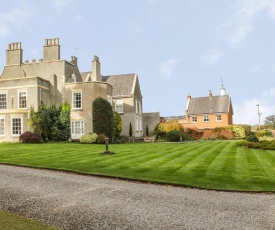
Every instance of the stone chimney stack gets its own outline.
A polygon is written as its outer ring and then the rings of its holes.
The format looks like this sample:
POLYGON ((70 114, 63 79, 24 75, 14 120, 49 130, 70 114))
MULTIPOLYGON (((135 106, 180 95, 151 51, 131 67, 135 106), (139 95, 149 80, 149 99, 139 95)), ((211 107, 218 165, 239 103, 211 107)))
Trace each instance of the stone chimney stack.
POLYGON ((73 56, 71 56, 71 63, 75 65, 76 67, 78 63, 78 61, 77 57, 73 56))
POLYGON ((94 58, 92 62, 92 73, 91 80, 94 81, 102 81, 102 78, 100 70, 100 65, 99 58, 96 56, 94 56, 94 58))
POLYGON ((191 98, 190 92, 187 97, 187 102, 185 110, 185 115, 188 116, 188 111, 191 98))
POLYGON ((213 91, 209 90, 209 99, 212 99, 212 92, 213 91))
POLYGON ((45 44, 43 48, 44 48, 44 61, 49 61, 60 60, 60 51, 59 38, 56 38, 52 39, 45 39, 45 44))
POLYGON ((18 43, 13 43, 9 44, 7 49, 6 52, 6 65, 20 65, 22 63, 23 55, 23 50, 21 48, 21 42, 16 42, 18 43))

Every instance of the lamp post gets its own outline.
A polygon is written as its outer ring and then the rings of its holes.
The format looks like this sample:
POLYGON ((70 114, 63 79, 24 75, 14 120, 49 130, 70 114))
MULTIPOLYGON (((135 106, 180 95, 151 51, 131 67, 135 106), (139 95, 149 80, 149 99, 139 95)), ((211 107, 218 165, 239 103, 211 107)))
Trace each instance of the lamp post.
POLYGON ((258 107, 258 121, 259 123, 258 124, 259 128, 258 126, 260 132, 260 118, 261 114, 259 109, 260 105, 260 104, 255 105, 258 107))
POLYGON ((110 152, 108 146, 109 142, 109 138, 105 138, 105 143, 106 149, 104 153, 107 154, 111 153, 110 152))

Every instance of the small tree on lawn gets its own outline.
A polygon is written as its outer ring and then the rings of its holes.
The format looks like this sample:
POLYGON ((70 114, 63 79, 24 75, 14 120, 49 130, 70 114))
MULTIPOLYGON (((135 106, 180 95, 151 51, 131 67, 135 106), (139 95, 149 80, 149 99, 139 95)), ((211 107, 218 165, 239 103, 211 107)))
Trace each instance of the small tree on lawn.
POLYGON ((149 132, 148 125, 146 125, 146 136, 149 136, 149 132))
POLYGON ((132 137, 132 125, 130 121, 129 134, 129 136, 132 137))
POLYGON ((119 113, 115 111, 114 114, 114 130, 113 137, 114 135, 114 140, 118 139, 121 133, 122 129, 122 121, 121 117, 119 113))
POLYGON ((93 102, 93 132, 98 134, 104 134, 109 138, 110 142, 112 142, 114 127, 114 117, 112 107, 110 103, 106 100, 100 97, 97 97, 93 102))

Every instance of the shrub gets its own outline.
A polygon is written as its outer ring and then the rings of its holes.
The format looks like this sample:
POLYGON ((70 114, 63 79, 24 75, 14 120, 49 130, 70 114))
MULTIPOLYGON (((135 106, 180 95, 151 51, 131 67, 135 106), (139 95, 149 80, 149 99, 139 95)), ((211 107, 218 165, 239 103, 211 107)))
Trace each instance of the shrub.
POLYGON ((259 141, 258 137, 254 134, 252 134, 248 136, 247 135, 246 140, 249 142, 259 142, 259 141))
POLYGON ((147 124, 146 127, 146 136, 149 136, 149 129, 147 124))
POLYGON ((273 135, 271 131, 267 130, 266 130, 264 135, 267 136, 272 136, 273 135))
POLYGON ((156 139, 162 141, 164 138, 165 140, 166 134, 168 132, 157 130, 159 131, 156 131, 152 134, 155 135, 156 135, 156 139))
POLYGON ((95 143, 97 140, 97 136, 99 136, 95 133, 91 133, 93 134, 86 134, 81 136, 80 139, 80 143, 95 143))
POLYGON ((171 131, 170 131, 166 133, 166 137, 165 137, 167 141, 172 142, 179 142, 180 140, 180 136, 182 136, 184 140, 184 135, 185 137, 184 133, 178 130, 173 130, 171 131))
POLYGON ((42 143, 42 137, 40 135, 33 133, 29 131, 27 131, 25 132, 19 136, 19 141, 23 143, 42 143))
POLYGON ((246 140, 242 140, 244 141, 240 141, 236 144, 240 147, 247 147, 249 142, 246 140))
POLYGON ((100 134, 97 136, 96 143, 99 144, 105 144, 105 138, 106 138, 108 137, 104 134, 100 134))
POLYGON ((132 137, 132 125, 130 121, 129 130, 129 136, 132 137))
POLYGON ((119 113, 115 111, 114 114, 114 129, 113 134, 114 140, 118 139, 121 133, 122 129, 122 119, 119 113))
POLYGON ((245 130, 245 135, 248 136, 251 134, 251 125, 243 125, 243 127, 245 130))
POLYGON ((245 138, 245 130, 243 126, 241 125, 234 125, 232 126, 235 137, 235 139, 241 139, 245 138))
POLYGON ((170 120, 169 120, 165 122, 163 122, 157 125, 156 130, 157 132, 158 130, 168 132, 174 130, 184 131, 184 127, 179 123, 177 119, 172 119, 170 120))
POLYGON ((37 112, 31 107, 30 114, 29 124, 32 131, 42 136, 43 141, 67 141, 70 136, 70 105, 65 101, 58 109, 54 106, 46 107, 44 103, 41 103, 37 112))
POLYGON ((98 134, 98 135, 104 133, 109 139, 110 143, 112 142, 114 127, 114 117, 112 107, 110 103, 106 100, 100 97, 97 97, 93 102, 93 128, 94 132, 98 134))
POLYGON ((204 132, 202 131, 194 130, 196 129, 187 128, 185 131, 187 141, 188 140, 197 140, 202 138, 204 132))
POLYGON ((129 138, 126 136, 122 135, 112 143, 119 144, 123 144, 128 142, 129 138))

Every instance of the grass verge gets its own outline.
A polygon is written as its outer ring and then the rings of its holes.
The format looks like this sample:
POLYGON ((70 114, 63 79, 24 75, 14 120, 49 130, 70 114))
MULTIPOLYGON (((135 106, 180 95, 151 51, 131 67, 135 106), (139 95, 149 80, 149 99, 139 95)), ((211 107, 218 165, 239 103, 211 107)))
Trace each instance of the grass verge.
POLYGON ((0 222, 1 230, 24 230, 53 230, 58 229, 49 226, 45 224, 40 223, 40 222, 29 219, 12 214, 7 212, 1 211, 0 212, 0 222))
POLYGON ((217 190, 275 192, 275 151, 260 150, 237 147, 236 141, 218 141, 216 142, 195 142, 182 144, 162 143, 143 143, 116 145, 109 145, 110 151, 115 152, 115 155, 101 154, 105 149, 105 145, 70 143, 23 144, 15 143, 17 144, 6 143, 0 144, 0 163, 4 163, 42 168, 57 169, 88 174, 111 176, 151 182, 162 183, 217 190))

